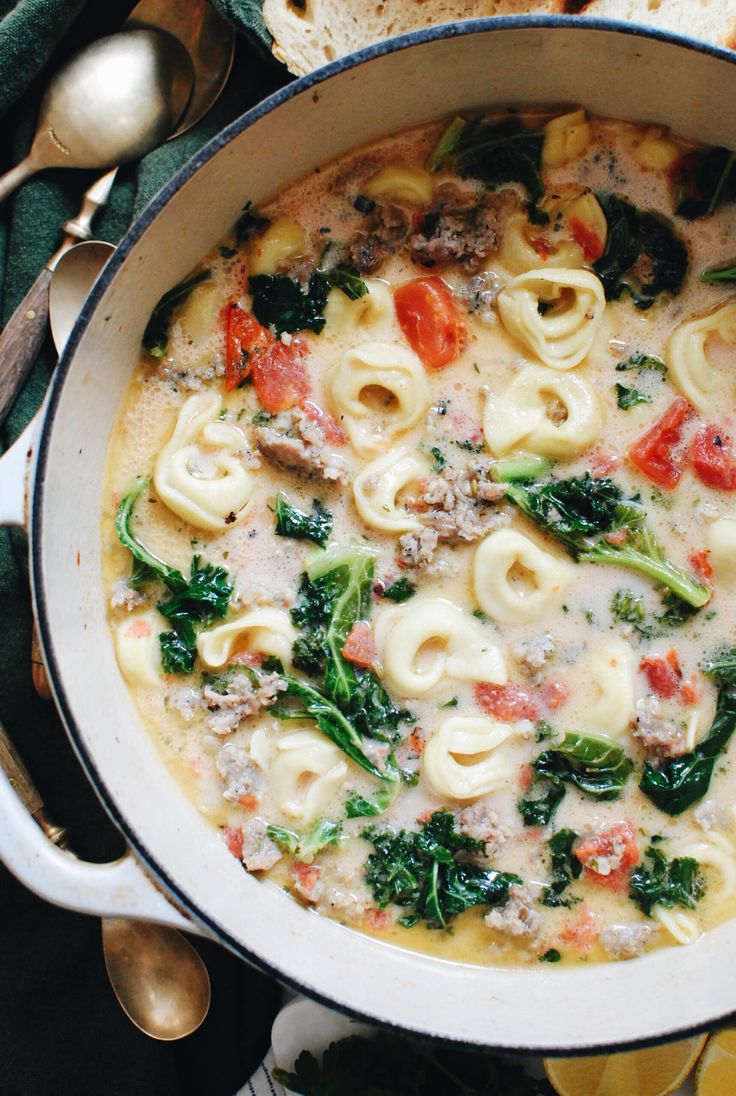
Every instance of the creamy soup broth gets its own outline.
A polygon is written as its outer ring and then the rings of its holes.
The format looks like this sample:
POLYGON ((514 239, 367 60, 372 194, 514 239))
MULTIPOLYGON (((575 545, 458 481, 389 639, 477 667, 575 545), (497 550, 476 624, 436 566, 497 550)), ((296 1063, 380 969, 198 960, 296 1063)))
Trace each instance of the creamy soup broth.
MULTIPOLYGON (((628 959, 655 947, 687 944, 734 912, 735 844, 731 750, 719 751, 705 792, 680 813, 669 813, 638 788, 647 763, 657 774, 708 739, 721 680, 703 672, 702 660, 735 641, 736 502, 728 478, 734 394, 731 366, 736 327, 730 315, 693 333, 684 326, 733 300, 729 284, 703 284, 701 271, 726 264, 734 251, 732 204, 692 220, 675 214, 678 163, 701 152, 665 132, 578 114, 554 128, 548 115, 527 115, 522 125, 543 135, 541 215, 528 212, 529 188, 514 177, 487 185, 449 159, 433 174, 425 168, 448 121, 387 138, 299 180, 255 212, 201 264, 210 274, 164 317, 164 349, 142 355, 110 444, 103 509, 104 573, 118 658, 142 717, 184 790, 247 868, 290 891, 308 906, 365 932, 450 959, 486 964, 628 959), (301 575, 321 555, 353 546, 374 553, 369 605, 336 661, 370 666, 396 708, 409 714, 391 730, 395 744, 360 731, 363 755, 384 775, 390 751, 414 782, 376 778, 307 718, 285 720, 273 711, 300 703, 283 690, 283 673, 329 695, 323 669, 292 658, 301 575), (531 485, 579 477, 608 478, 639 505, 664 554, 708 599, 690 613, 653 576, 615 564, 585 562, 507 497, 497 479, 519 455, 532 458, 531 485), (366 878, 366 858, 377 851, 363 831, 416 833, 437 811, 450 811, 455 832, 476 840, 451 863, 516 876, 490 901, 475 901, 463 912, 425 902, 399 905, 366 878), (157 578, 130 586, 131 555, 115 534, 115 513, 139 476, 151 479, 136 501, 131 525, 138 541, 188 580, 193 556, 224 571, 232 591, 224 614, 195 627, 199 641, 191 673, 162 669, 159 635, 173 626, 155 607, 176 594, 157 578), (611 222, 596 201, 572 208, 576 199, 612 194, 663 218, 688 251, 687 269, 678 292, 663 291, 644 309, 627 290, 606 300, 594 267, 611 249, 611 222), (351 301, 333 273, 320 333, 305 327, 279 335, 263 322, 259 345, 249 327, 233 362, 237 326, 228 309, 252 313, 249 276, 286 274, 304 291, 318 265, 329 278, 337 263, 364 282, 368 292, 351 301), (537 759, 556 752, 569 733, 614 746, 632 768, 610 799, 588 793, 567 776, 551 782, 537 759), (275 532, 277 497, 311 518, 315 498, 333 519, 326 547, 275 532), (427 278, 441 317, 421 343, 394 291, 427 278), (655 870, 650 851, 698 876, 643 905, 631 881, 655 870), (683 412, 653 456, 632 460, 632 449, 674 406, 683 412), (564 790, 548 820, 526 819, 518 801, 537 800, 564 790), (712 475, 695 458, 697 438, 711 453, 726 455, 712 475), (346 800, 373 802, 375 815, 346 818, 346 800), (551 842, 562 830, 564 850, 555 866, 551 842), (236 363, 244 382, 225 391, 236 363), (398 581, 408 599, 384 597, 398 581), (271 368, 259 375, 256 360, 265 353, 271 368), (273 371, 274 346, 286 364, 273 371)), ((651 259, 640 254, 623 279, 638 287, 651 276, 651 259)), ((632 536, 628 527, 605 534, 619 548, 632 536)))

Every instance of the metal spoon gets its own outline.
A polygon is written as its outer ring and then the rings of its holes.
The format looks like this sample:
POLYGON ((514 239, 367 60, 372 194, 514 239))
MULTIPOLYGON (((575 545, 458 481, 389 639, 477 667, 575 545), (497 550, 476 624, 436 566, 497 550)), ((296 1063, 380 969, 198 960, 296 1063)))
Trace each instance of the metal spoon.
POLYGON ((33 173, 48 167, 103 168, 138 158, 158 145, 172 133, 187 108, 193 84, 193 68, 187 51, 176 38, 162 31, 147 29, 132 29, 97 40, 78 53, 57 71, 50 83, 42 102, 35 137, 29 154, 23 161, 0 178, 0 201, 33 173))
MULTIPOLYGON (((231 68, 235 45, 235 30, 204 0, 190 0, 174 5, 168 0, 140 0, 125 24, 126 30, 144 27, 171 33, 187 53, 194 73, 194 82, 188 104, 174 131, 166 134, 166 140, 176 137, 198 122, 221 94, 231 68)), ((115 169, 93 184, 86 193, 77 216, 64 224, 65 240, 40 273, 13 314, 0 337, 0 425, 4 421, 40 349, 47 328, 48 290, 52 272, 61 255, 79 239, 89 239, 91 221, 98 207, 107 201, 116 173, 115 169)), ((45 695, 43 684, 39 692, 45 695)))
MULTIPOLYGON (((197 1029, 207 1015, 211 993, 208 973, 198 953, 180 933, 171 928, 120 918, 102 918, 103 952, 110 982, 120 1005, 131 1020, 142 1032, 157 1040, 170 1041, 185 1037, 197 1029)), ((0 723, 0 765, 16 792, 45 834, 59 847, 69 851, 66 830, 50 821, 45 813, 43 800, 5 730, 0 723)))

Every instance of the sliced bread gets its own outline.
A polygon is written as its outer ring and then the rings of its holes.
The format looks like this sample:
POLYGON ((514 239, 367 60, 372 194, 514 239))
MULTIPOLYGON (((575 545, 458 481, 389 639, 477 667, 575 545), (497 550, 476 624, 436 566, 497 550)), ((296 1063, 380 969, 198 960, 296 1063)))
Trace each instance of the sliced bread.
POLYGON ((465 19, 489 16, 545 14, 579 14, 640 23, 693 36, 730 48, 736 47, 736 0, 264 0, 263 13, 273 40, 273 54, 295 74, 300 75, 364 46, 416 29, 465 19))

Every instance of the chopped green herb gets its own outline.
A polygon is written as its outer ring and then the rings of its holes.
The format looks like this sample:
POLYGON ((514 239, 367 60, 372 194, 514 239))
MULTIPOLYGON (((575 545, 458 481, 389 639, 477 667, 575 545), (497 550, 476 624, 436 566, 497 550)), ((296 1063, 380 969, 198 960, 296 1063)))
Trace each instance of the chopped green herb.
POLYGON ((732 265, 718 268, 711 268, 703 272, 700 277, 701 281, 707 284, 717 284, 722 283, 731 284, 736 283, 736 265, 732 265))
POLYGON ((431 452, 433 460, 433 469, 435 472, 439 472, 443 471, 447 463, 445 455, 442 452, 438 447, 432 447, 431 452))
POLYGON ((475 443, 468 439, 463 440, 454 440, 453 444, 455 444, 459 449, 474 453, 479 453, 483 451, 484 447, 482 442, 475 443))
POLYGON ((392 583, 384 589, 381 596, 397 603, 402 603, 413 597, 416 591, 416 585, 406 578, 402 577, 392 583))
POLYGON ((556 737, 557 733, 554 727, 548 722, 540 718, 535 725, 535 741, 538 743, 548 739, 552 739, 556 737))
POLYGON ((454 696, 439 706, 443 709, 454 709, 458 707, 458 697, 454 696))
POLYGON ((274 417, 273 415, 263 410, 258 410, 252 417, 251 421, 253 425, 260 426, 268 425, 274 417))
POLYGON ((652 402, 652 397, 645 394, 634 388, 627 388, 623 385, 618 383, 614 386, 617 394, 617 404, 620 409, 627 410, 639 404, 647 404, 652 402))
POLYGON ((615 367, 616 371, 622 371, 635 370, 639 371, 646 370, 654 370, 666 375, 667 371, 667 367, 664 361, 659 357, 641 352, 634 352, 626 359, 617 363, 615 367))
POLYGON ((331 287, 340 289, 351 301, 359 299, 368 293, 368 287, 355 266, 339 264, 326 273, 331 287))
POLYGON ((538 958, 540 962, 558 963, 561 959, 561 954, 556 948, 550 948, 538 958))

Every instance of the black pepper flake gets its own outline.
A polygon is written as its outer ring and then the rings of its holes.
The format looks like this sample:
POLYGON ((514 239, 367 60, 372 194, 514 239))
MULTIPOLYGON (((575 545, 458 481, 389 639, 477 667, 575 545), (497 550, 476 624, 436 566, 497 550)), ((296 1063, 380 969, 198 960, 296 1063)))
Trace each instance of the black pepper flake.
POLYGON ((374 211, 376 207, 376 202, 364 195, 358 195, 353 202, 353 208, 360 213, 364 214, 368 214, 374 211))
POLYGON ((225 524, 232 524, 237 520, 235 512, 230 512, 225 519, 225 524))

